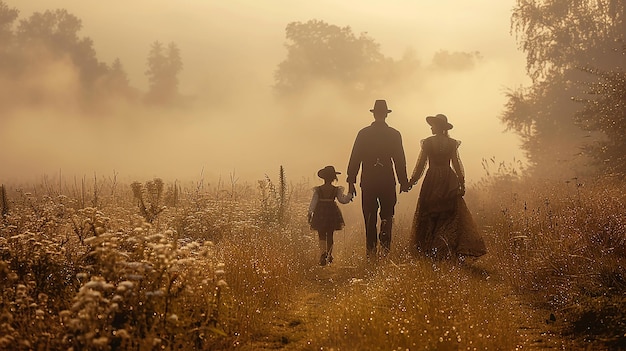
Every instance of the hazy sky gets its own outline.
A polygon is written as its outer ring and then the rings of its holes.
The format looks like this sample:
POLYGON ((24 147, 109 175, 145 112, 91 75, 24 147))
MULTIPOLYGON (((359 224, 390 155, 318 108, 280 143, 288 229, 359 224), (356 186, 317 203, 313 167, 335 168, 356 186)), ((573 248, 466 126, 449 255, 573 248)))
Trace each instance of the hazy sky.
MULTIPOLYGON (((371 122, 370 104, 359 109, 343 106, 341 101, 333 101, 333 91, 320 90, 319 94, 287 115, 271 101, 272 75, 278 63, 285 58, 285 27, 289 22, 316 19, 340 26, 350 26, 355 34, 365 32, 379 44, 384 55, 398 59, 408 50, 413 50, 425 66, 438 50, 480 52, 482 58, 473 70, 461 72, 445 72, 424 76, 419 91, 403 96, 382 96, 394 111, 387 122, 402 132, 410 173, 419 153, 419 140, 429 136, 430 131, 423 118, 428 115, 444 112, 455 126, 450 135, 463 141, 460 151, 470 181, 482 178, 481 158, 494 156, 503 162, 522 157, 516 136, 502 133, 505 127, 497 119, 503 108, 505 90, 527 84, 523 56, 509 30, 513 0, 449 0, 427 1, 403 0, 321 0, 315 1, 259 0, 181 0, 177 1, 151 0, 111 1, 77 0, 4 0, 7 4, 20 10, 20 19, 34 12, 63 7, 83 21, 82 35, 93 39, 98 58, 108 63, 120 58, 134 87, 146 89, 145 65, 150 43, 156 40, 166 43, 175 42, 180 48, 184 65, 180 78, 182 93, 222 99, 230 104, 228 109, 212 110, 210 103, 191 112, 154 112, 155 122, 149 126, 123 121, 137 111, 120 109, 115 118, 88 126, 80 115, 27 109, 6 118, 0 134, 0 150, 13 150, 0 156, 0 180, 57 173, 87 175, 117 172, 124 178, 159 177, 192 180, 203 176, 228 178, 232 172, 248 180, 262 179, 266 173, 273 177, 282 164, 293 181, 306 177, 315 183, 317 170, 330 163, 344 173, 352 144, 358 130, 371 122)), ((63 81, 64 72, 60 71, 54 77, 63 81)))

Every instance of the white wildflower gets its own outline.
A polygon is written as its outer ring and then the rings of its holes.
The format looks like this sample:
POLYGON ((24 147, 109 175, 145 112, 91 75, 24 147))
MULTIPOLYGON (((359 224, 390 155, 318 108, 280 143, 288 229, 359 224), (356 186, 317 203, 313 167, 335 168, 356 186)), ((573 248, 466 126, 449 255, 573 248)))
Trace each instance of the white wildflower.
POLYGON ((104 347, 108 345, 108 338, 104 336, 101 336, 101 337, 93 339, 92 342, 94 346, 100 347, 104 347))
POLYGON ((130 339, 131 335, 124 329, 120 329, 113 332, 113 335, 119 336, 121 338, 126 339, 130 339))
POLYGON ((118 287, 121 286, 127 289, 131 289, 133 288, 135 284, 132 282, 127 280, 119 283, 118 287))
POLYGON ((138 281, 143 279, 145 277, 142 275, 134 274, 130 274, 125 277, 129 280, 131 280, 138 281))
POLYGON ((96 289, 103 288, 104 284, 104 282, 102 281, 96 280, 92 280, 90 281, 84 285, 85 288, 94 289, 96 289))
POLYGON ((179 318, 176 314, 171 314, 168 318, 168 320, 175 323, 176 322, 180 319, 179 318))
POLYGON ((164 292, 161 290, 155 290, 157 291, 147 292, 146 291, 146 296, 149 297, 159 297, 164 295, 164 292))
POLYGON ((11 336, 7 335, 0 338, 0 346, 1 348, 5 348, 11 345, 15 345, 14 344, 15 339, 11 336))
POLYGON ((18 284, 17 287, 17 295, 26 294, 27 288, 26 286, 22 284, 18 284))

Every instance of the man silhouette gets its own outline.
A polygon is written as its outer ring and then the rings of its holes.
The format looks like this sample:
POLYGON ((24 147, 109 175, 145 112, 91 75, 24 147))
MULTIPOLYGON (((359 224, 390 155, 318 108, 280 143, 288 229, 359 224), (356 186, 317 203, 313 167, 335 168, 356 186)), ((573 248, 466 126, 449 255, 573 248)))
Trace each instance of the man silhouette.
POLYGON ((395 207, 397 201, 396 188, 396 175, 400 188, 400 192, 405 192, 409 190, 406 167, 406 162, 401 135, 396 129, 389 127, 385 121, 390 111, 385 100, 376 100, 372 111, 375 121, 370 125, 360 130, 355 140, 347 169, 347 182, 349 186, 348 192, 356 196, 355 182, 358 172, 362 168, 360 183, 362 195, 362 209, 365 221, 366 237, 366 255, 368 259, 377 258, 377 248, 379 242, 382 255, 386 256, 390 249, 393 219, 395 207), (381 218, 380 233, 377 233, 377 216, 381 218))

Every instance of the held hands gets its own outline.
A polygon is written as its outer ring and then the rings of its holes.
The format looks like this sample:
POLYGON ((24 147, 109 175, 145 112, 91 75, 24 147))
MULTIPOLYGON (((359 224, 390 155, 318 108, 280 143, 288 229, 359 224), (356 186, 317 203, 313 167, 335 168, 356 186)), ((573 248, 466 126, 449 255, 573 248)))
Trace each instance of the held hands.
POLYGON ((400 193, 404 192, 408 192, 410 191, 412 187, 411 183, 406 183, 408 184, 401 185, 400 188, 400 193))
POLYGON ((415 180, 412 178, 405 184, 400 186, 400 193, 405 192, 409 192, 412 188, 417 182, 417 180, 415 180))
POLYGON ((349 183, 348 186, 348 194, 351 194, 353 199, 358 194, 356 193, 355 184, 353 183, 349 183))
POLYGON ((307 216, 307 220, 308 224, 311 224, 312 220, 313 212, 308 212, 307 216))

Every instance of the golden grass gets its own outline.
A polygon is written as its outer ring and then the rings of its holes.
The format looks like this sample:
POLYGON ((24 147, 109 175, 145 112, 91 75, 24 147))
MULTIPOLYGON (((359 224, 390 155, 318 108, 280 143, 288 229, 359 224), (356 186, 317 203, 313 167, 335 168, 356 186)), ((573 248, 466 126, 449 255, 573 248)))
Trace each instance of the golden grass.
POLYGON ((320 306, 326 312, 316 325, 315 338, 310 340, 315 349, 360 350, 401 350, 434 349, 439 350, 478 349, 515 349, 519 342, 517 333, 519 320, 510 314, 508 309, 502 309, 503 304, 502 289, 485 282, 489 275, 477 277, 471 271, 443 263, 434 264, 426 260, 416 260, 399 266, 386 265, 375 268, 371 276, 358 280, 354 280, 336 291, 336 299, 331 300, 327 306, 320 306))
POLYGON ((481 222, 485 225, 492 240, 491 254, 502 271, 507 273, 509 283, 521 294, 528 296, 536 305, 553 311, 562 323, 562 332, 571 338, 584 340, 588 343, 614 347, 626 347, 626 316, 622 311, 615 314, 614 310, 626 311, 626 277, 624 271, 626 264, 626 186, 621 178, 605 177, 552 181, 527 179, 516 182, 495 182, 495 187, 475 190, 474 204, 481 222))
POLYGON ((129 185, 102 183, 96 191, 73 192, 38 184, 28 191, 5 186, 9 211, 0 223, 0 349, 32 349, 49 350, 71 347, 103 350, 150 349, 155 346, 165 350, 274 348, 316 350, 458 350, 489 349, 510 350, 551 345, 572 346, 580 339, 593 346, 622 346, 625 338, 616 331, 624 325, 624 272, 626 249, 625 187, 620 183, 607 178, 590 181, 544 182, 497 179, 469 190, 465 200, 480 226, 484 229, 489 253, 477 261, 458 266, 449 262, 435 262, 409 254, 409 217, 397 216, 391 257, 376 264, 365 263, 364 235, 358 217, 347 214, 348 226, 335 234, 335 262, 329 267, 317 267, 317 238, 306 223, 306 209, 310 196, 307 185, 297 185, 286 193, 270 191, 267 181, 257 188, 233 183, 229 190, 200 186, 180 187, 176 205, 157 212, 148 224, 129 185), (555 313, 556 323, 545 325, 549 313, 555 313), (98 207, 84 207, 88 203, 98 203, 98 207), (88 194, 98 194, 91 202, 88 194))

